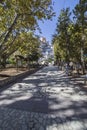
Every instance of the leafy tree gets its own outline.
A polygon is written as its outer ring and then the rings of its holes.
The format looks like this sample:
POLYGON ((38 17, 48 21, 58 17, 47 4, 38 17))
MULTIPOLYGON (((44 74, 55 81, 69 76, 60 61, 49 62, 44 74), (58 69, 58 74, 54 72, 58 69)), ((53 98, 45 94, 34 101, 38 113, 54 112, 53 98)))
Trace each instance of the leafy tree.
POLYGON ((31 33, 26 33, 28 34, 24 33, 24 37, 22 33, 22 38, 25 40, 22 40, 22 45, 19 49, 19 52, 22 54, 20 55, 24 55, 27 59, 28 57, 29 61, 38 61, 40 54, 39 48, 40 44, 40 42, 38 38, 39 37, 34 36, 34 34, 30 32, 31 33))
POLYGON ((76 18, 76 22, 84 29, 87 25, 87 0, 79 0, 79 4, 76 5, 74 10, 73 11, 75 15, 74 19, 75 18, 76 18))
POLYGON ((80 63, 82 65, 83 73, 84 71, 84 62, 82 62, 81 57, 83 56, 83 59, 85 54, 86 56, 87 52, 87 36, 86 38, 87 34, 87 0, 80 0, 79 3, 80 4, 77 4, 73 12, 74 12, 74 20, 73 18, 72 22, 70 18, 71 14, 69 10, 69 8, 63 9, 61 12, 59 17, 58 18, 56 30, 56 32, 53 38, 53 41, 52 41, 54 45, 54 53, 56 60, 60 59, 68 62, 71 60, 71 61, 80 63), (84 50, 84 53, 82 56, 81 52, 82 54, 81 50, 84 50), (83 37, 83 36, 85 36, 84 40, 83 37))
POLYGON ((59 51, 54 50, 58 53, 55 54, 58 60, 58 56, 60 58, 63 58, 63 60, 65 56, 65 60, 68 62, 69 60, 70 47, 69 46, 70 42, 69 44, 70 40, 70 35, 68 31, 69 26, 71 22, 70 18, 71 12, 70 14, 69 8, 68 8, 61 10, 60 17, 59 15, 56 29, 56 34, 53 39, 53 42, 56 44, 58 44, 56 49, 58 48, 59 51))
POLYGON ((23 32, 27 32, 33 30, 39 29, 38 22, 38 20, 51 19, 54 14, 53 11, 52 7, 52 3, 51 0, 26 0, 26 2, 23 0, 18 1, 16 0, 2 0, 0 4, 0 36, 0 60, 1 58, 0 62, 3 63, 7 57, 6 56, 7 49, 8 47, 9 55, 16 51, 16 48, 20 47, 22 45, 22 41, 20 45, 20 42, 21 41, 20 37, 23 32), (15 50, 14 48, 15 45, 15 50))
POLYGON ((83 73, 85 72, 85 68, 84 57, 83 59, 84 55, 84 51, 83 53, 85 46, 84 47, 85 43, 84 42, 86 41, 83 41, 83 37, 85 34, 85 28, 87 28, 87 0, 79 0, 79 4, 77 4, 73 12, 74 12, 76 20, 76 23, 78 23, 80 27, 81 29, 82 27, 81 31, 82 29, 81 34, 82 32, 81 39, 82 39, 81 44, 81 61, 82 65, 83 73))

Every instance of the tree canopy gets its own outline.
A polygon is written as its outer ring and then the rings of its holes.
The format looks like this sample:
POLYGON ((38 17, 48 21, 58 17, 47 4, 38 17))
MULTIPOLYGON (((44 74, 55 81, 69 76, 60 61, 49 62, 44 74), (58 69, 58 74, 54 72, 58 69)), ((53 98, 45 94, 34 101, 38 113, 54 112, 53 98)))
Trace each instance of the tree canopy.
MULTIPOLYGON (((33 32, 37 29, 39 29, 38 20, 44 20, 51 19, 54 14, 52 6, 52 1, 50 0, 26 0, 26 2, 23 0, 18 1, 16 0, 4 0, 0 1, 0 34, 0 55, 1 63, 9 56, 22 46, 23 46, 22 39, 22 35, 26 34, 25 33, 33 31, 33 32)), ((30 43, 30 40, 29 41, 30 43)))
POLYGON ((83 68, 82 57, 86 63, 87 62, 85 56, 83 56, 87 54, 87 0, 80 0, 78 4, 77 4, 72 12, 70 12, 69 8, 63 9, 62 9, 57 21, 55 34, 53 36, 52 43, 54 44, 54 48, 55 60, 57 61, 59 60, 67 62, 71 61, 80 63, 82 66, 83 68), (71 17, 71 13, 73 13, 73 20, 71 17), (83 54, 82 52, 83 50, 83 54))

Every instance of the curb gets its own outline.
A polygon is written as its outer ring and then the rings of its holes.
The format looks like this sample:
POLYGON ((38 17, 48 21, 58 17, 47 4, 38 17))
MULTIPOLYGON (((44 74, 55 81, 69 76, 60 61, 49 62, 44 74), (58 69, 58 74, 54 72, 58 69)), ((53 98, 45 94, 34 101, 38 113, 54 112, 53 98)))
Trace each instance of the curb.
POLYGON ((0 87, 2 87, 6 85, 9 85, 10 83, 14 83, 20 80, 21 80, 26 77, 34 73, 43 68, 44 67, 40 67, 34 70, 30 70, 20 74, 13 76, 7 78, 2 80, 1 82, 0 80, 0 87))

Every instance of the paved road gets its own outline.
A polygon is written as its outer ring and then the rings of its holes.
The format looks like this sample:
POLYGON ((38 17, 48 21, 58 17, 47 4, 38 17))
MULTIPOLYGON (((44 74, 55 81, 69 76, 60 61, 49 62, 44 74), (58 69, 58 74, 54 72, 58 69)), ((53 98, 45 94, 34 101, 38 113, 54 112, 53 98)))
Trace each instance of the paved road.
POLYGON ((43 69, 32 75, 13 85, 10 85, 0 89, 0 130, 87 130, 87 93, 86 86, 84 86, 83 81, 80 80, 82 79, 74 79, 67 77, 65 73, 62 71, 58 71, 57 67, 49 66, 51 67, 46 67, 43 69))

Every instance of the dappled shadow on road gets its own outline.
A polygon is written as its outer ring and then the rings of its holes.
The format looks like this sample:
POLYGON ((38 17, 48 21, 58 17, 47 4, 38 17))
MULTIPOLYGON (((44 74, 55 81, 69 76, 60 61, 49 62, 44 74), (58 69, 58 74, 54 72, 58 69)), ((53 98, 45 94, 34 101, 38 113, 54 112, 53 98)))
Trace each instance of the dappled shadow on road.
MULTIPOLYGON (((3 106, 9 108, 26 111, 33 112, 48 114, 51 114, 55 116, 53 117, 48 117, 45 127, 45 130, 48 128, 50 129, 52 125, 63 125, 70 122, 75 121, 87 121, 87 91, 82 80, 78 78, 79 79, 71 78, 66 76, 65 73, 59 72, 62 73, 58 75, 55 70, 55 73, 53 73, 53 70, 51 71, 47 74, 47 67, 46 70, 40 71, 31 76, 26 78, 17 84, 13 84, 15 85, 9 87, 7 90, 1 91, 0 98, 0 106, 3 106)), ((76 130, 86 130, 84 127, 84 129, 82 127, 76 130)))

